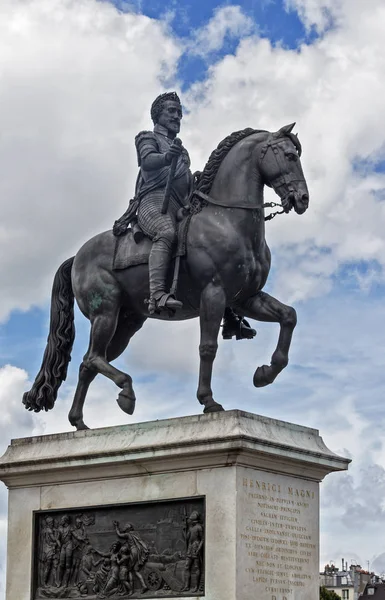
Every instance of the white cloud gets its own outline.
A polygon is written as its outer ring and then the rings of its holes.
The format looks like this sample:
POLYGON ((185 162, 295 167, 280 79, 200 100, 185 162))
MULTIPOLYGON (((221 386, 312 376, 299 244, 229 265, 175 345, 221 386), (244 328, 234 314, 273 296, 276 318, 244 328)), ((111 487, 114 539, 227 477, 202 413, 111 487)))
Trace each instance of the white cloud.
POLYGON ((9 365, 0 368, 0 409, 1 413, 0 428, 2 431, 0 437, 3 440, 2 449, 5 450, 5 446, 8 442, 10 426, 12 425, 12 433, 16 436, 21 437, 24 435, 29 435, 34 426, 34 420, 31 414, 26 411, 20 414, 20 399, 25 388, 28 383, 28 376, 25 370, 9 365), (16 422, 17 428, 14 427, 16 422))
POLYGON ((240 39, 252 33, 256 28, 254 21, 243 12, 240 6, 231 5, 219 8, 215 11, 213 16, 206 25, 195 31, 193 39, 188 48, 189 53, 200 56, 205 57, 216 51, 220 50, 227 39, 240 39))
POLYGON ((309 31, 313 25, 318 32, 322 32, 328 27, 335 23, 337 16, 341 14, 341 10, 342 0, 285 0, 286 9, 296 10, 309 31))

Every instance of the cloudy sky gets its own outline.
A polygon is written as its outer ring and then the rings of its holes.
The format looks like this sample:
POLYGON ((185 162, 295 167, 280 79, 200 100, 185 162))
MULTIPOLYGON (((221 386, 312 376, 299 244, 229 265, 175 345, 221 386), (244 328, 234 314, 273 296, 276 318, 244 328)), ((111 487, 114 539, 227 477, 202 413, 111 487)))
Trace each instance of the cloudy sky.
MULTIPOLYGON (((331 449, 354 459, 349 473, 330 475, 322 486, 321 563, 352 559, 385 572, 385 542, 379 533, 385 525, 385 328, 385 109, 385 54, 383 50, 385 7, 383 0, 243 0, 236 3, 211 0, 138 0, 133 2, 85 0, 0 0, 0 338, 0 437, 4 451, 10 438, 70 430, 67 417, 75 385, 78 365, 87 347, 88 322, 77 314, 77 336, 67 382, 62 386, 55 410, 45 415, 30 414, 21 406, 21 398, 39 369, 47 331, 50 289, 56 268, 93 234, 108 228, 123 211, 132 192, 137 171, 133 138, 137 132, 150 126, 149 108, 157 93, 176 88, 182 95, 185 111, 181 137, 191 154, 193 170, 202 168, 212 148, 231 131, 248 127, 275 130, 295 120, 303 148, 303 165, 312 198, 306 215, 281 216, 266 227, 274 265, 265 290, 297 308, 299 319, 288 367, 271 388, 256 390, 251 383, 256 366, 267 361, 277 341, 277 325, 257 324, 258 336, 254 341, 221 342, 215 367, 214 392, 225 408, 237 408, 318 428, 331 449)), ((93 427, 197 413, 201 408, 194 396, 197 381, 198 321, 179 324, 148 323, 119 362, 133 376, 138 399, 136 415, 130 419, 117 408, 115 386, 101 377, 91 387, 85 412, 86 422, 93 427)), ((6 489, 0 491, 0 564, 4 566, 6 518, 6 489)))

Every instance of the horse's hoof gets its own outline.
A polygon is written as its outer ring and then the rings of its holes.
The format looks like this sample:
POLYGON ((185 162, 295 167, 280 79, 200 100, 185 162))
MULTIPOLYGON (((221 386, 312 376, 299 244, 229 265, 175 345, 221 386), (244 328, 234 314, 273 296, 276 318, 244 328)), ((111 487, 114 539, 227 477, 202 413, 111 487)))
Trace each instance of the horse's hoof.
POLYGON ((82 421, 80 421, 82 422, 77 425, 76 424, 76 428, 78 431, 82 430, 86 430, 91 429, 82 421))
POLYGON ((224 411, 225 410, 222 405, 221 405, 213 400, 206 404, 204 409, 203 412, 206 413, 217 412, 224 411))
POLYGON ((130 415, 134 414, 136 399, 134 393, 129 393, 124 389, 118 394, 117 402, 122 411, 130 415))
POLYGON ((76 430, 87 430, 90 428, 84 423, 83 419, 81 419, 69 417, 69 421, 72 426, 76 428, 76 430))
POLYGON ((255 387, 263 387, 271 384, 274 380, 276 378, 271 376, 271 367, 266 365, 261 366, 263 367, 258 367, 254 375, 253 379, 253 383, 255 387))

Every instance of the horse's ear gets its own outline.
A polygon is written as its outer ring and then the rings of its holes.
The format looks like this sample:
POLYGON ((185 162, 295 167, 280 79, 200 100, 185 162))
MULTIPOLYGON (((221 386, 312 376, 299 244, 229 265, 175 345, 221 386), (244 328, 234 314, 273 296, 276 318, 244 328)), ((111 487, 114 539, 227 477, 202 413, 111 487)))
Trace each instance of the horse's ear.
POLYGON ((287 135, 292 132, 293 128, 294 128, 296 123, 294 121, 294 123, 287 125, 283 127, 278 131, 274 134, 274 137, 279 138, 283 137, 287 135))

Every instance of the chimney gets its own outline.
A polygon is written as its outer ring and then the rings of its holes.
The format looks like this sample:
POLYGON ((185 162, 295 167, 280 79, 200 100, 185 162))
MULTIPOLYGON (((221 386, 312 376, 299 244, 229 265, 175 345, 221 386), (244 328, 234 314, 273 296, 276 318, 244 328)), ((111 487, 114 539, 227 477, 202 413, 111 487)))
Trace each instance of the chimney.
POLYGON ((342 558, 342 571, 346 571, 345 570, 344 566, 345 568, 344 559, 345 558, 342 558))

